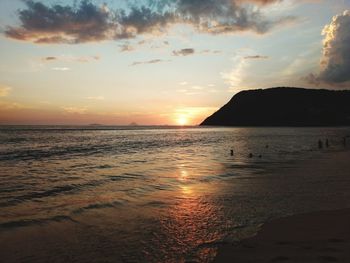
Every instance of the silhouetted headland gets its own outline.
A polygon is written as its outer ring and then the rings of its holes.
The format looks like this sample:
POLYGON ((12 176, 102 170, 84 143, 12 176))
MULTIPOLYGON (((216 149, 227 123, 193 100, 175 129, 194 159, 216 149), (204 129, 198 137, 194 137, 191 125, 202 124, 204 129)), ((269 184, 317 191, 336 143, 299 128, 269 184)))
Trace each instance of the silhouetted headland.
POLYGON ((311 89, 284 87, 275 88, 254 90, 242 91, 237 94, 225 105, 212 115, 204 120, 200 125, 223 126, 350 126, 350 90, 341 90, 337 91, 321 89, 311 89))

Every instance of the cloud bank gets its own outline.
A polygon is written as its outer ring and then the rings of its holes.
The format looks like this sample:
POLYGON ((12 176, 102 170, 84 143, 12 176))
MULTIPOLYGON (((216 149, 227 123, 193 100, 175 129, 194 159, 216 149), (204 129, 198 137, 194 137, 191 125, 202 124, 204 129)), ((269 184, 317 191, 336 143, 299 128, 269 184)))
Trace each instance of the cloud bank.
POLYGON ((82 1, 78 7, 65 6, 59 5, 48 6, 43 3, 34 1, 25 1, 27 8, 19 11, 19 19, 21 22, 21 27, 8 27, 4 34, 8 37, 19 40, 28 41, 38 43, 76 43, 98 41, 110 38, 114 33, 115 29, 115 25, 108 9, 103 6, 99 7, 87 1, 82 1))
POLYGON ((348 10, 343 13, 343 14, 335 16, 330 24, 325 27, 323 31, 323 35, 325 36, 323 44, 323 58, 321 62, 322 66, 324 67, 320 74, 320 78, 328 82, 339 83, 345 82, 350 80, 350 11, 348 10))
POLYGON ((322 33, 324 35, 323 46, 323 55, 321 61, 321 71, 317 74, 311 74, 305 78, 308 82, 317 85, 323 82, 334 85, 340 85, 346 82, 350 81, 350 15, 350 11, 346 10, 341 14, 334 16, 330 24, 325 26, 322 33))
POLYGON ((149 1, 148 7, 137 4, 132 5, 127 9, 120 9, 112 10, 105 5, 99 6, 88 0, 82 0, 73 6, 56 4, 57 5, 48 5, 39 1, 25 0, 26 8, 18 11, 20 26, 9 26, 4 33, 9 38, 37 43, 66 43, 71 44, 133 38, 142 34, 157 34, 166 32, 169 27, 175 24, 185 24, 191 26, 200 33, 219 34, 232 33, 240 31, 252 31, 259 34, 266 33, 274 27, 295 19, 291 17, 283 17, 275 20, 269 19, 262 14, 261 7, 272 3, 279 2, 279 0, 160 0, 149 1))

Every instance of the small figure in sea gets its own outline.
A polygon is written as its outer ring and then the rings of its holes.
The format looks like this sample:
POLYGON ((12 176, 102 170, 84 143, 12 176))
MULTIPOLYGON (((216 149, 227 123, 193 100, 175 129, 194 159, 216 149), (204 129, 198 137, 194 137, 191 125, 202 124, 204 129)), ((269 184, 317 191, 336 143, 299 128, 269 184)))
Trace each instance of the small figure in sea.
POLYGON ((234 151, 232 149, 230 152, 231 157, 232 156, 234 155, 234 151))
POLYGON ((318 142, 318 148, 321 149, 323 148, 323 143, 320 139, 318 142))
POLYGON ((329 140, 327 138, 325 144, 326 148, 329 148, 329 140))
POLYGON ((251 152, 249 155, 249 158, 253 158, 253 154, 251 152))
POLYGON ((343 137, 343 144, 345 148, 346 146, 346 137, 343 137))
POLYGON ((266 149, 270 147, 269 146, 267 143, 265 146, 266 149))
POLYGON ((261 153, 259 156, 260 160, 262 157, 261 153))

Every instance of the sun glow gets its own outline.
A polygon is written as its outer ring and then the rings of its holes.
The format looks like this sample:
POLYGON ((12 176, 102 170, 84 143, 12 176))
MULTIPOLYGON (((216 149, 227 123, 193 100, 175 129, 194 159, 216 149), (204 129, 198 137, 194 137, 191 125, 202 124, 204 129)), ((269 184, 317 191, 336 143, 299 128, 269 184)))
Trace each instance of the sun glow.
POLYGON ((186 116, 179 116, 176 121, 177 124, 181 126, 187 125, 188 124, 188 120, 186 116))
POLYGON ((217 108, 207 107, 178 107, 173 110, 173 111, 169 116, 169 122, 175 125, 182 126, 186 126, 197 125, 202 122, 205 117, 210 115, 217 110, 217 108))

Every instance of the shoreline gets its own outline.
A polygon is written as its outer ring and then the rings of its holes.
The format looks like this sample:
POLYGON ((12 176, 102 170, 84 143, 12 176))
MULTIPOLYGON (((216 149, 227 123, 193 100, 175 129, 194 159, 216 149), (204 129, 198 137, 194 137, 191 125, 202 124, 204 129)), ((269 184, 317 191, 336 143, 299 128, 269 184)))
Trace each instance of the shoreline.
MULTIPOLYGON (((250 262, 345 262, 350 262, 350 202, 348 208, 341 206, 338 208, 294 214, 279 218, 275 218, 262 224, 262 225, 255 235, 233 243, 224 243, 219 245, 217 254, 213 261, 214 263, 237 262, 241 263, 250 262)), ((313 160, 305 161, 302 165, 291 170, 285 171, 284 176, 302 176, 306 178, 316 173, 322 173, 332 180, 339 180, 350 176, 350 151, 340 151, 338 152, 332 152, 333 156, 324 160, 313 160)))
MULTIPOLYGON (((267 221, 295 214, 300 214, 311 211, 349 208, 350 192, 350 151, 343 151, 331 148, 324 151, 312 151, 306 158, 271 165, 253 175, 251 167, 243 176, 218 177, 211 185, 200 181, 200 186, 183 183, 181 189, 157 192, 154 196, 147 196, 140 202, 112 203, 116 198, 113 191, 113 198, 99 199, 77 204, 80 210, 75 209, 65 217, 49 217, 50 220, 38 221, 31 219, 24 222, 35 223, 20 227, 8 228, 9 231, 0 231, 0 258, 7 262, 82 262, 161 262, 210 262, 215 257, 217 246, 226 235, 237 229, 242 238, 249 234, 258 232, 259 226, 267 221), (213 238, 208 238, 209 242, 202 242, 207 234, 220 233, 220 242, 210 242, 213 238), (222 224, 223 228, 218 227, 217 219, 224 223, 228 217, 236 220, 230 225, 222 224), (245 225, 254 225, 254 232, 245 232, 245 225), (160 239, 149 238, 150 230, 159 235, 160 239), (148 247, 144 246, 144 240, 154 242, 148 247), (166 200, 158 202, 164 198, 178 201, 172 203, 166 200), (149 211, 154 212, 155 217, 150 215, 149 211), (139 229, 143 224, 145 231, 139 229), (134 247, 127 247, 130 243, 134 247), (228 210, 219 210, 223 207, 228 210)), ((69 208, 71 200, 81 201, 81 197, 92 197, 88 195, 69 195, 59 192, 44 191, 43 193, 54 193, 53 200, 61 198, 66 200, 69 208)), ((220 250, 216 262, 232 262, 231 247, 226 254, 223 245, 220 250), (226 261, 220 260, 220 255, 228 255, 226 261)), ((276 262, 282 261, 291 262, 289 254, 285 253, 270 259, 276 262)), ((111 186, 115 190, 120 181, 114 184, 112 180, 108 180, 107 188, 101 188, 108 193, 111 186)), ((190 174, 193 170, 184 168, 180 170, 176 177, 190 174)), ((228 173, 233 172, 235 168, 225 165, 221 171, 228 173)), ((244 257, 257 253, 252 249, 241 252, 244 257)), ((101 189, 93 185, 93 193, 105 194, 101 189)), ((39 204, 33 198, 23 205, 39 204)), ((260 260, 245 261, 242 259, 235 262, 265 262, 260 260)), ((334 260, 331 254, 325 254, 328 259, 334 260)), ((51 195, 40 195, 46 198, 51 195)), ((268 166, 262 162, 261 166, 268 166)), ((36 198, 45 201, 51 200, 36 198)))

